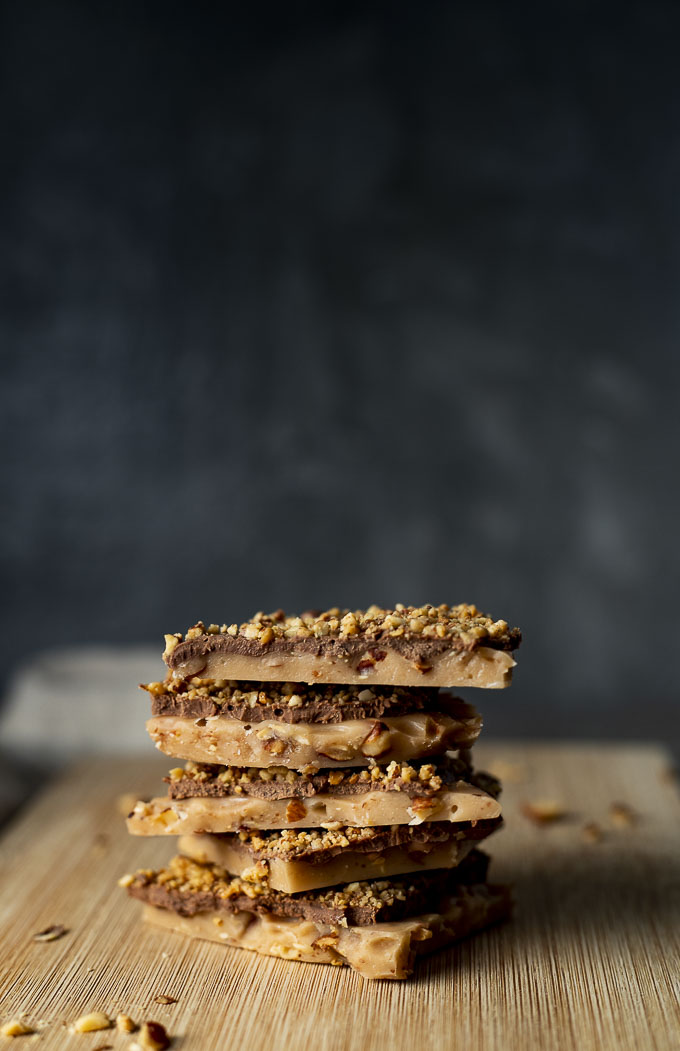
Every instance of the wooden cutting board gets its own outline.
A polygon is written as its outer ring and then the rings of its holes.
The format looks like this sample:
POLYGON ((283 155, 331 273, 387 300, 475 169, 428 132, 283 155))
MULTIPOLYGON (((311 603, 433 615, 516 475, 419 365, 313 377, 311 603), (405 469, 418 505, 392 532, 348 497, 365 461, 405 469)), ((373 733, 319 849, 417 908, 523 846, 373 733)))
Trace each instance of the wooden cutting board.
POLYGON ((506 829, 491 841, 492 877, 514 883, 518 908, 514 920, 420 963, 415 979, 404 983, 366 982, 346 968, 285 962, 144 928, 139 922, 140 906, 116 887, 116 877, 136 867, 161 864, 175 849, 172 838, 145 840, 126 835, 120 810, 122 793, 156 794, 165 762, 104 760, 81 764, 44 792, 16 821, 0 842, 0 1022, 19 1015, 39 1029, 39 1036, 0 1040, 0 1047, 95 1051, 101 1047, 128 1048, 132 1038, 113 1031, 74 1036, 67 1027, 80 1014, 93 1010, 161 1021, 175 1038, 172 1047, 187 1051, 234 1049, 281 1051, 405 1051, 452 1048, 462 1051, 663 1051, 680 1048, 680 804, 667 754, 654 747, 485 743, 477 747, 478 762, 504 775, 506 829), (548 797, 566 806, 569 816, 552 827, 536 826, 521 813, 522 803, 548 797), (616 826, 609 813, 612 802, 625 803, 638 814, 634 825, 616 826), (35 943, 31 935, 53 924, 64 924, 69 933, 54 942, 35 943), (597 822, 603 839, 592 842, 582 833, 586 822, 597 822), (153 999, 162 993, 178 999, 176 1005, 157 1005, 153 999))

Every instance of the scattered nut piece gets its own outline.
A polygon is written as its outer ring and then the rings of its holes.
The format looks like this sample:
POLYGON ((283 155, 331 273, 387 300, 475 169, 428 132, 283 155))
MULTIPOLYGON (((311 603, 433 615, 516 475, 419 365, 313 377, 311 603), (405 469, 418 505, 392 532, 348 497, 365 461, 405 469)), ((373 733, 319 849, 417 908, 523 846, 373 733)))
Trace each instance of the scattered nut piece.
POLYGON ((137 1039, 139 1048, 143 1051, 163 1051, 170 1046, 170 1039, 164 1027, 159 1023, 151 1021, 143 1023, 137 1039))
POLYGON ((56 940, 67 933, 67 929, 62 925, 53 925, 33 935, 33 940, 40 942, 48 942, 56 940))
POLYGON ((134 882, 135 878, 134 874, 128 872, 118 879, 118 886, 122 888, 126 888, 130 886, 134 882))
POLYGON ((178 1002, 176 998, 169 996, 165 994, 162 994, 155 997, 155 1002, 159 1004, 174 1004, 178 1002))
POLYGON ((112 1051, 114 1045, 106 1043, 108 1044, 104 1044, 98 1045, 92 1051, 112 1051))
POLYGON ((111 1028, 112 1024, 111 1020, 103 1012, 94 1012, 81 1016, 74 1022, 73 1027, 75 1032, 83 1033, 111 1028))
POLYGON ((537 800, 532 802, 526 801, 521 804, 520 810, 523 815, 538 825, 543 825, 555 822, 564 818, 567 813, 566 809, 562 804, 555 800, 549 800, 537 800))
POLYGON ((119 1032, 132 1033, 137 1029, 137 1026, 130 1016, 123 1014, 119 1014, 116 1019, 116 1027, 119 1032))
POLYGON ((595 843, 600 842, 603 838, 603 833, 601 828, 596 822, 587 822, 582 829, 582 838, 584 842, 591 843, 595 843))
POLYGON ((0 1031, 0 1035, 7 1037, 14 1037, 34 1033, 33 1029, 19 1019, 12 1019, 3 1025, 0 1031))
POLYGON ((518 784, 527 781, 528 777, 528 773, 527 769, 523 764, 509 762, 502 759, 496 759, 490 763, 486 764, 486 768, 491 774, 502 782, 510 784, 518 784))
POLYGON ((609 806, 609 815, 612 822, 616 826, 622 828, 632 827, 636 823, 637 817, 633 809, 624 803, 614 802, 609 806))

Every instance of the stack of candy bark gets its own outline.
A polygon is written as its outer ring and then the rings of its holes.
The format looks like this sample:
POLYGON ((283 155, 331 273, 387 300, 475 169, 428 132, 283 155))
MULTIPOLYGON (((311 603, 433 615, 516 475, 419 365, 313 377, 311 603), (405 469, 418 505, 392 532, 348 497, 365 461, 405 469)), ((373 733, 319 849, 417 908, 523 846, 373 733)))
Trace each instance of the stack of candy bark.
POLYGON ((506 916, 509 906, 508 888, 487 883, 488 858, 477 845, 501 824, 498 781, 474 769, 470 751, 483 726, 475 708, 441 688, 470 687, 503 688, 510 682, 519 632, 465 604, 348 611, 335 609, 296 616, 259 614, 241 625, 196 625, 185 634, 166 635, 167 680, 145 685, 153 705, 147 728, 160 751, 186 762, 169 772, 167 797, 137 802, 127 821, 135 835, 179 835, 179 853, 163 870, 141 870, 120 880, 132 896, 144 900, 146 921, 188 935, 287 959, 349 965, 366 978, 406 978, 417 955, 431 952, 506 916))

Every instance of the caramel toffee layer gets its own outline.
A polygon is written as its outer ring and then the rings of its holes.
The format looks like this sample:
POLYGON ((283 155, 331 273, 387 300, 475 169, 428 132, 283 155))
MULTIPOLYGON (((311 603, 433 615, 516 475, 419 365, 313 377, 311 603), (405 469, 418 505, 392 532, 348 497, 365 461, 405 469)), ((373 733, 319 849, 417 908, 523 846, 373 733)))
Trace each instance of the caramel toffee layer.
POLYGON ((231 767, 212 764, 189 762, 170 771, 170 776, 165 778, 170 799, 243 795, 272 800, 309 797, 330 792, 336 795, 356 795, 371 790, 403 792, 412 797, 432 795, 462 780, 496 797, 500 794, 500 783, 488 773, 472 771, 468 764, 459 759, 437 757, 431 762, 415 766, 409 763, 378 764, 374 760, 368 768, 359 769, 353 768, 300 772, 282 767, 231 767))
POLYGON ((162 682, 144 684, 140 687, 152 695, 152 716, 171 715, 194 718, 208 718, 220 714, 245 722, 278 721, 289 723, 336 723, 349 719, 378 719, 386 715, 397 715, 434 708, 446 711, 451 703, 450 697, 433 688, 371 687, 352 685, 311 686, 303 683, 253 683, 203 679, 195 677, 188 681, 169 678, 162 682))
POLYGON ((521 642, 520 631, 481 613, 472 605, 453 606, 395 607, 394 611, 372 607, 365 611, 332 610, 287 617, 282 611, 269 615, 259 614, 241 625, 196 625, 185 634, 166 635, 165 661, 176 677, 184 680, 196 676, 209 679, 319 682, 349 684, 362 683, 398 684, 405 686, 477 686, 499 688, 509 684, 514 662, 510 654, 521 642))
POLYGON ((208 940, 284 959, 349 966, 366 979, 405 979, 413 972, 416 957, 434 952, 507 917, 512 909, 508 887, 485 884, 464 884, 430 904, 435 910, 409 919, 366 926, 333 925, 302 919, 278 917, 262 913, 213 911, 186 917, 165 909, 145 906, 144 920, 155 926, 194 938, 208 940))
POLYGON ((154 717, 147 722, 147 730, 159 749, 167 755, 204 762, 238 766, 282 766, 299 770, 307 767, 362 766, 371 758, 399 762, 440 754, 450 750, 471 747, 481 730, 481 719, 475 709, 457 699, 447 712, 419 712, 376 720, 350 719, 330 724, 265 721, 253 724, 220 715, 196 720, 183 717, 166 715, 154 717))
POLYGON ((492 820, 500 816, 501 807, 495 798, 480 788, 462 780, 433 792, 414 795, 398 791, 373 790, 372 784, 365 785, 362 792, 336 795, 331 791, 318 793, 308 797, 260 798, 256 795, 199 796, 177 799, 167 797, 137 802, 128 818, 127 824, 130 834, 147 836, 201 833, 225 833, 247 828, 261 829, 337 827, 342 825, 362 827, 392 825, 416 825, 432 821, 456 822, 492 820))
POLYGON ((292 895, 273 890, 267 884, 229 876, 218 866, 200 864, 181 855, 172 859, 167 868, 156 871, 144 870, 137 872, 127 886, 129 895, 187 917, 214 910, 263 913, 274 916, 304 919, 327 924, 347 924, 362 926, 411 917, 427 911, 432 901, 455 889, 460 883, 482 883, 486 877, 488 857, 479 851, 473 851, 458 867, 382 880, 361 881, 334 888, 292 895))

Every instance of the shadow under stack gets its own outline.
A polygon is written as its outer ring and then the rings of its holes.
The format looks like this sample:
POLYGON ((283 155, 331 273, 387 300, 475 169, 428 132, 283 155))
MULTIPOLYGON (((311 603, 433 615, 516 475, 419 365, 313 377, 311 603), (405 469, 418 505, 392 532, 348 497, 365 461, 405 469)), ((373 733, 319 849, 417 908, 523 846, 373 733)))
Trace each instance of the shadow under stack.
POLYGON ((146 903, 145 920, 181 933, 288 959, 350 966, 367 978, 404 978, 411 974, 416 956, 441 948, 508 915, 509 889, 487 882, 488 859, 478 844, 501 825, 498 781, 472 767, 471 749, 483 725, 474 707, 444 690, 459 687, 503 688, 509 683, 521 633, 465 604, 306 613, 298 617, 259 614, 242 625, 196 625, 185 634, 167 635, 164 657, 170 671, 165 681, 144 686, 152 698, 152 717, 146 727, 161 752, 186 762, 168 773, 168 796, 137 803, 127 822, 135 835, 179 835, 179 853, 164 870, 141 870, 120 880, 130 894, 146 903))

